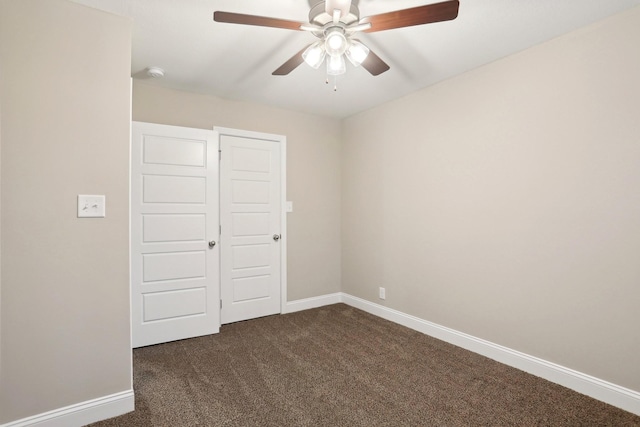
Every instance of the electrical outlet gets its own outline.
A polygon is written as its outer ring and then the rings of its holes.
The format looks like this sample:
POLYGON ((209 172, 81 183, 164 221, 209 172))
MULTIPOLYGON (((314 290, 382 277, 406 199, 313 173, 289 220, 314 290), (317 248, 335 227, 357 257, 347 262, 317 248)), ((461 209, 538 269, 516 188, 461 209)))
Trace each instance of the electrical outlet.
POLYGON ((386 298, 386 292, 384 287, 380 287, 379 290, 379 298, 383 300, 386 298))

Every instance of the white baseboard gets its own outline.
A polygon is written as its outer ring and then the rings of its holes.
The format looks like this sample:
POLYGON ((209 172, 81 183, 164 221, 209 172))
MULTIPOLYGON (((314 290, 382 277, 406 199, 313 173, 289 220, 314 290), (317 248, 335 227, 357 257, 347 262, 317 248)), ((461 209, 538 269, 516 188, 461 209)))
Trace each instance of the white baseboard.
POLYGON ((324 306, 329 305, 336 304, 342 302, 342 293, 334 293, 316 297, 309 298, 287 302, 285 308, 284 306, 283 314, 290 313, 324 306))
POLYGON ((40 427, 78 427, 127 413, 134 410, 134 393, 132 389, 124 392, 114 394, 72 405, 1 425, 0 427, 31 427, 35 426, 40 427))
POLYGON ((530 355, 439 325, 363 299, 342 293, 341 298, 342 302, 356 308, 385 319, 482 355, 563 386, 640 416, 640 392, 634 391, 530 355))

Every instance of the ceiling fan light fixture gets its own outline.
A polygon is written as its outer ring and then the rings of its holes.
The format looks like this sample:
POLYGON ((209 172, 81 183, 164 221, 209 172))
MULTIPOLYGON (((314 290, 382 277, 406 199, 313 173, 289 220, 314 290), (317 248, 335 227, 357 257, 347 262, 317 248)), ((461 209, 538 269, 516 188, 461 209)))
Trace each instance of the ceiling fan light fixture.
POLYGON ((326 51, 329 55, 336 56, 340 56, 346 51, 348 43, 346 38, 344 34, 344 30, 340 27, 334 27, 327 30, 325 37, 325 47, 326 51))
POLYGON ((309 46, 303 53, 302 56, 305 62, 314 69, 318 69, 324 60, 326 55, 325 47, 323 41, 319 41, 309 46))
POLYGON ((343 55, 330 55, 327 59, 327 75, 340 75, 346 73, 346 64, 343 55))
POLYGON ((350 40, 349 45, 345 53, 346 56, 352 64, 356 67, 362 64, 367 57, 370 51, 369 48, 362 43, 356 40, 350 40))

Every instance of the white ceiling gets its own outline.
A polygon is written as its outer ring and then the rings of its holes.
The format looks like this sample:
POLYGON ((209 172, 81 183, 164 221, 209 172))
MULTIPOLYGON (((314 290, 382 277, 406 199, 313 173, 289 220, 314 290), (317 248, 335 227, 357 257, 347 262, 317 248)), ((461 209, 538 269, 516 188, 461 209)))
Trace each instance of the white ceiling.
MULTIPOLYGON (((347 73, 337 78, 338 91, 333 91, 333 84, 325 84, 326 74, 322 67, 316 71, 303 63, 287 76, 272 76, 272 72, 302 48, 317 39, 310 33, 263 27, 217 23, 211 19, 215 10, 258 15, 307 22, 310 5, 320 0, 72 0, 79 3, 133 18, 132 76, 166 87, 230 99, 255 102, 332 117, 345 117, 407 94, 509 55, 640 4, 640 0, 461 0, 458 18, 452 21, 357 35, 392 68, 376 78, 361 68, 354 68, 348 63, 347 73), (165 70, 165 78, 153 79, 146 76, 145 68, 157 65, 165 70)), ((433 0, 359 0, 360 17, 438 2, 433 0)))

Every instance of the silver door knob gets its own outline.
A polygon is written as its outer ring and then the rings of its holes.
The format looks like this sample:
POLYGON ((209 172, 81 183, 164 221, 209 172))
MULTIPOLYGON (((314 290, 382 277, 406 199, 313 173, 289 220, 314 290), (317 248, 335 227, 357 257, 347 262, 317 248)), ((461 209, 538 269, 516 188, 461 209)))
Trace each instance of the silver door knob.
POLYGON ((281 236, 282 235, 276 234, 273 235, 273 240, 276 241, 276 242, 280 240, 281 236))
POLYGON ((209 248, 213 248, 216 244, 216 242, 214 241, 209 241, 208 246, 209 244, 209 248))

